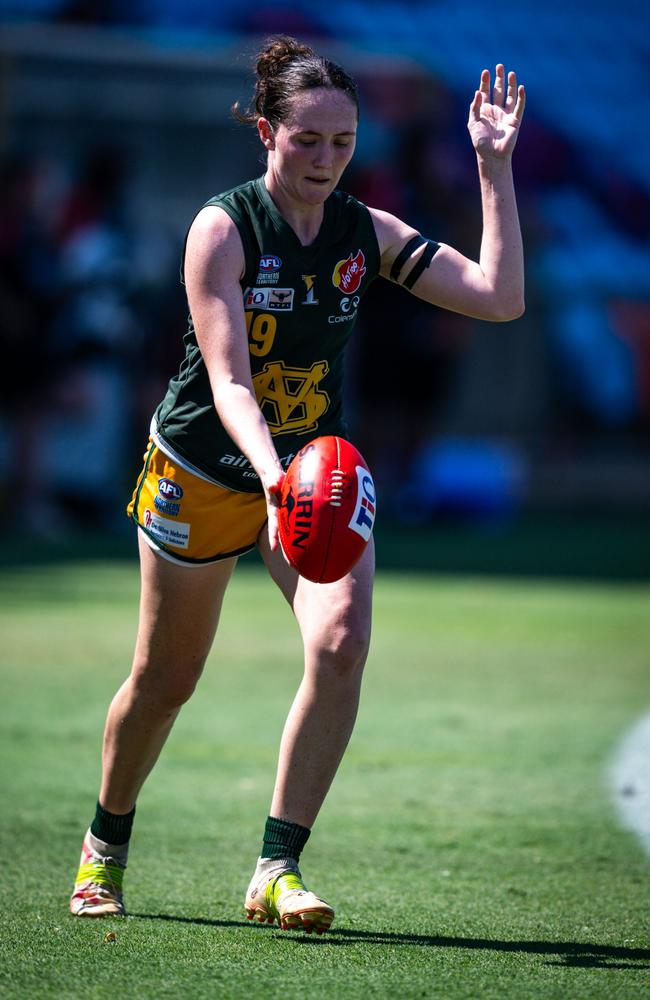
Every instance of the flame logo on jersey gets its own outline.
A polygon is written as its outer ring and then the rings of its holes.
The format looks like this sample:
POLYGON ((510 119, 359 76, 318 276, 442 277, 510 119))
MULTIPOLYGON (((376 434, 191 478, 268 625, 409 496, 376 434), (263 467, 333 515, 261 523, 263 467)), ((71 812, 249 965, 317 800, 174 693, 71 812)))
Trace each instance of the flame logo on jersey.
POLYGON ((309 369, 305 369, 286 366, 282 361, 268 363, 254 376, 253 381, 257 401, 272 435, 289 432, 299 434, 316 429, 319 420, 329 407, 330 401, 328 394, 317 387, 330 370, 326 361, 315 362, 309 369))
POLYGON ((350 254, 347 259, 339 261, 336 265, 333 272, 332 279, 333 285, 346 295, 352 294, 357 291, 366 272, 364 253, 359 249, 354 257, 350 254))

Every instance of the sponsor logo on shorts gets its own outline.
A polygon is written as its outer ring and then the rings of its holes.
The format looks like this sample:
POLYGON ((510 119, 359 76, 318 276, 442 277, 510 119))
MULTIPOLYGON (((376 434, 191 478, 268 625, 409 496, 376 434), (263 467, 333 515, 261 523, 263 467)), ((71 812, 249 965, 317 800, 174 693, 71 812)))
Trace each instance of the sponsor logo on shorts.
POLYGON ((370 538, 374 524, 376 508, 376 494, 373 480, 368 470, 360 466, 356 466, 357 482, 357 499, 354 512, 348 526, 352 530, 359 534, 367 543, 370 538))
POLYGON ((158 480, 158 493, 166 500, 180 501, 184 494, 183 488, 172 479, 166 477, 158 480))
POLYGON ((293 309, 294 289, 286 288, 262 287, 255 287, 246 291, 244 302, 244 306, 246 310, 255 309, 265 309, 269 311, 290 311, 293 309))
POLYGON ((333 285, 346 295, 351 295, 357 291, 366 272, 365 261, 365 256, 360 248, 355 256, 351 254, 344 260, 339 261, 336 265, 333 272, 332 279, 333 285))
POLYGON ((189 544, 190 530, 190 523, 170 521, 147 508, 144 512, 144 527, 157 539, 166 545, 176 548, 187 549, 189 544))
POLYGON ((164 500, 164 499, 157 495, 154 499, 154 505, 159 512, 174 517, 178 516, 180 509, 180 504, 164 500))

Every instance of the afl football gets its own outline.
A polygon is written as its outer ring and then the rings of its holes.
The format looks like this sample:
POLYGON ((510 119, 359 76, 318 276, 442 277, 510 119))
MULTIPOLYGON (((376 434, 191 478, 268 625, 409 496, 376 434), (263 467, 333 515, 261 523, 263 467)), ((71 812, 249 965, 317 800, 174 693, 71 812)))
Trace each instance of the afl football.
POLYGON ((323 436, 307 444, 292 460, 283 483, 279 516, 279 537, 287 561, 304 577, 316 583, 334 582, 347 574, 358 561, 370 539, 374 524, 376 505, 375 487, 368 466, 358 450, 349 441, 337 436, 323 436))

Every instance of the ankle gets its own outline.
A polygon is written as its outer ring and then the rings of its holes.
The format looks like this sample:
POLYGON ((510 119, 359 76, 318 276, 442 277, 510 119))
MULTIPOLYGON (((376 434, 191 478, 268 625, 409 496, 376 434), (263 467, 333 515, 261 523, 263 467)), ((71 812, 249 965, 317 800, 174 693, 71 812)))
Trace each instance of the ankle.
POLYGON ((127 814, 116 814, 104 809, 98 800, 96 807, 96 812, 90 828, 90 834, 100 842, 116 848, 128 848, 135 812, 135 807, 127 814))
POLYGON ((293 822, 269 816, 266 821, 261 855, 262 859, 277 860, 292 859, 296 865, 299 860, 301 853, 310 835, 309 829, 293 822))
POLYGON ((112 844, 104 841, 94 835, 89 828, 86 837, 86 842, 93 852, 103 858, 111 858, 118 862, 121 866, 126 867, 128 858, 129 846, 129 842, 122 844, 112 844))

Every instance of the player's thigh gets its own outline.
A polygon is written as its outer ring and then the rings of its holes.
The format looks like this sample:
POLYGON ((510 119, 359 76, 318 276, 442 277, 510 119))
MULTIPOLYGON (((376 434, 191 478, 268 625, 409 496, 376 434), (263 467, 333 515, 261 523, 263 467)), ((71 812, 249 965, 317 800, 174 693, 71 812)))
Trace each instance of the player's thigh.
POLYGON ((372 612, 372 597, 375 567, 374 546, 372 537, 354 568, 341 580, 326 584, 316 584, 300 576, 286 561, 279 545, 275 552, 271 552, 264 532, 258 544, 270 574, 293 609, 305 644, 341 652, 354 657, 355 651, 366 652, 369 644, 372 612))
POLYGON ((134 670, 145 671, 167 670, 199 672, 213 642, 224 595, 237 559, 230 558, 203 566, 185 566, 171 562, 153 550, 139 533, 141 576, 140 616, 134 664, 134 670))

